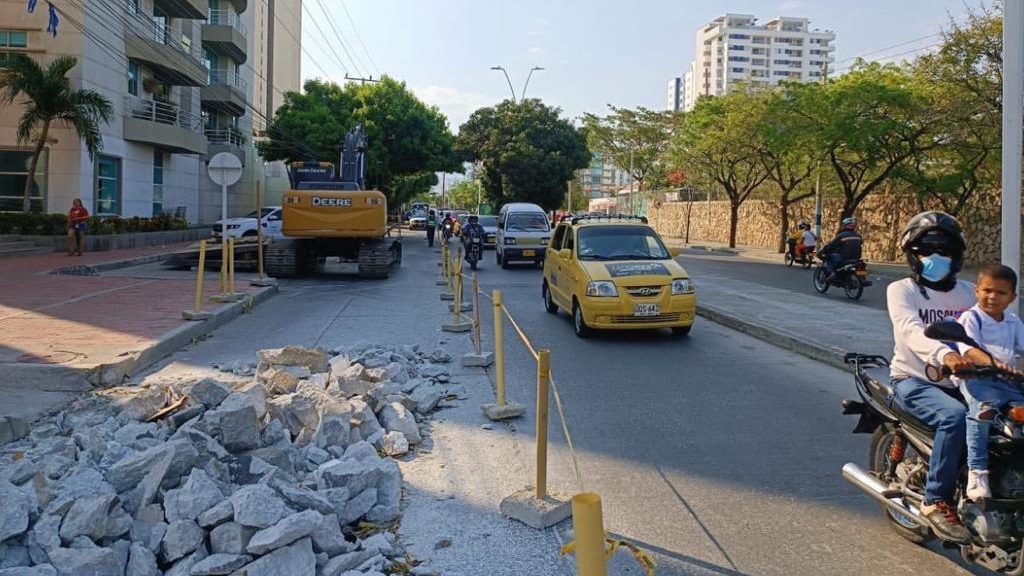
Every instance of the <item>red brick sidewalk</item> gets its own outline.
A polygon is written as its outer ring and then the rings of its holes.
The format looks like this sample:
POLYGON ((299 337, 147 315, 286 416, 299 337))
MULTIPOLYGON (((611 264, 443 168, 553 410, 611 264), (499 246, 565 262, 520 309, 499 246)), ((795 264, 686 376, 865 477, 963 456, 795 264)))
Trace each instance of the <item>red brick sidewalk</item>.
MULTIPOLYGON (((62 253, 0 260, 0 372, 5 363, 33 363, 56 364, 87 370, 116 360, 131 352, 147 348, 163 335, 184 323, 181 312, 192 307, 194 296, 194 279, 151 279, 50 275, 50 270, 73 265, 92 265, 182 250, 190 244, 185 243, 167 246, 86 254, 81 257, 69 257, 62 253)), ((209 297, 218 292, 216 273, 207 273, 204 291, 209 297)), ((237 291, 244 292, 251 290, 247 282, 237 282, 237 291)), ((204 309, 211 310, 222 305, 206 302, 204 309)))

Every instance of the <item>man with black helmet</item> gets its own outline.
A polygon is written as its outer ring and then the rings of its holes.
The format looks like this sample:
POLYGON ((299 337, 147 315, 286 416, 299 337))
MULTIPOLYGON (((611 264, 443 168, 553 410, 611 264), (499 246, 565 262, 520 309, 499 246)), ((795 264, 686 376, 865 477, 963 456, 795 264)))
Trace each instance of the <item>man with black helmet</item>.
POLYGON ((822 254, 826 256, 824 264, 828 282, 835 280, 835 271, 846 262, 861 260, 862 254, 862 237, 856 230, 856 221, 852 216, 842 220, 840 229, 835 238, 820 250, 822 254))
POLYGON ((947 541, 964 542, 971 536, 959 520, 954 502, 954 495, 966 440, 965 407, 955 396, 955 387, 950 381, 930 382, 926 374, 927 365, 944 365, 954 371, 971 366, 970 362, 949 346, 925 336, 924 329, 930 323, 959 315, 976 303, 972 284, 957 279, 956 274, 962 267, 966 244, 959 222, 950 215, 940 212, 924 212, 911 218, 901 235, 901 246, 912 272, 911 277, 890 284, 887 291, 888 309, 894 332, 895 347, 890 369, 895 395, 894 401, 904 410, 935 430, 934 446, 930 459, 922 514, 931 524, 936 535, 947 541))

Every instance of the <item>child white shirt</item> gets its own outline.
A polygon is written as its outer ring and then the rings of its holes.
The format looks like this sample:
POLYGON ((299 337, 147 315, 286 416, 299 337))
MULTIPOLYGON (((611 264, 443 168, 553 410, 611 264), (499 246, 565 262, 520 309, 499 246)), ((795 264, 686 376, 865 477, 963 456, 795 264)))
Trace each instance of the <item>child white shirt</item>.
MULTIPOLYGON (((997 361, 1016 367, 1017 353, 1024 350, 1024 323, 1016 314, 1009 312, 1004 312, 1002 321, 998 321, 975 305, 960 316, 959 321, 969 336, 984 347, 997 361)), ((966 353, 970 346, 963 344, 958 344, 961 354, 966 353)))
POLYGON ((816 243, 816 239, 813 233, 809 231, 805 230, 803 233, 803 243, 804 247, 811 248, 815 247, 816 243))

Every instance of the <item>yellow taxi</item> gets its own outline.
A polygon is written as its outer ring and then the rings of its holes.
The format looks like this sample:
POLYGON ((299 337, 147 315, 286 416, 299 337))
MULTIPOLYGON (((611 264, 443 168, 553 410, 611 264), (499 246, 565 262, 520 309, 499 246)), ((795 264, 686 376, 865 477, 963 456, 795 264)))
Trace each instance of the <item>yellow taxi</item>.
POLYGON ((545 256, 542 292, 545 308, 549 313, 556 314, 560 308, 571 313, 575 334, 582 338, 590 336, 595 329, 670 329, 680 337, 688 334, 694 322, 696 306, 695 287, 684 268, 674 259, 674 255, 643 217, 603 216, 584 216, 560 223, 552 236, 545 256))

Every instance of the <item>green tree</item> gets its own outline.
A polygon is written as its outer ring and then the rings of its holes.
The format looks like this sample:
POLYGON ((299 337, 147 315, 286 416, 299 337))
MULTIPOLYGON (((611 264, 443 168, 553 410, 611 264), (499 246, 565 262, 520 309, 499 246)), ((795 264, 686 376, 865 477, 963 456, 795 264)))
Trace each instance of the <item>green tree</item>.
POLYGON ((457 146, 467 161, 482 161, 481 180, 488 200, 495 206, 510 202, 532 202, 552 211, 563 203, 566 190, 566 183, 574 177, 575 171, 589 165, 590 156, 584 136, 568 121, 562 118, 560 109, 547 106, 537 99, 527 99, 517 104, 505 101, 496 106, 477 110, 460 129, 457 146))
POLYGON ((749 196, 770 176, 755 141, 757 117, 752 94, 738 90, 718 98, 704 98, 698 101, 694 109, 683 117, 675 133, 672 154, 675 167, 692 176, 699 175, 718 184, 728 196, 730 204, 729 245, 735 248, 739 209, 749 196))
POLYGON ((35 146, 28 170, 23 193, 23 212, 29 212, 31 208, 31 193, 40 156, 46 144, 53 123, 63 124, 74 128, 91 158, 103 147, 100 125, 109 121, 113 113, 113 107, 110 101, 96 91, 85 89, 72 89, 67 73, 77 65, 77 59, 69 56, 58 57, 45 66, 28 56, 18 55, 9 59, 0 77, 0 101, 10 105, 22 96, 24 100, 24 109, 17 126, 17 139, 19 143, 31 142, 35 146))
POLYGON ((447 195, 449 206, 453 208, 469 209, 475 212, 478 204, 478 196, 480 184, 478 180, 461 180, 448 189, 446 193, 447 195))
POLYGON ((365 85, 350 83, 343 86, 317 80, 309 80, 304 85, 304 93, 289 93, 268 130, 269 141, 260 144, 260 154, 267 160, 316 160, 338 162, 346 132, 359 123, 363 126, 367 136, 366 180, 368 185, 383 191, 391 204, 397 206, 421 192, 423 183, 429 179, 427 174, 440 171, 459 172, 463 169, 453 151, 454 137, 450 132, 446 118, 436 108, 425 105, 403 84, 385 76, 380 82, 365 85))
POLYGON ((583 174, 577 174, 579 175, 568 183, 569 190, 564 201, 559 208, 574 213, 588 210, 590 198, 584 193, 581 181, 583 174), (569 203, 571 200, 571 206, 569 203))
POLYGON ((587 112, 582 119, 590 148, 601 153, 619 168, 627 172, 637 183, 637 191, 643 191, 645 182, 650 178, 664 180, 663 159, 670 145, 673 116, 672 112, 655 111, 642 107, 632 110, 609 106, 611 113, 603 118, 587 112))

